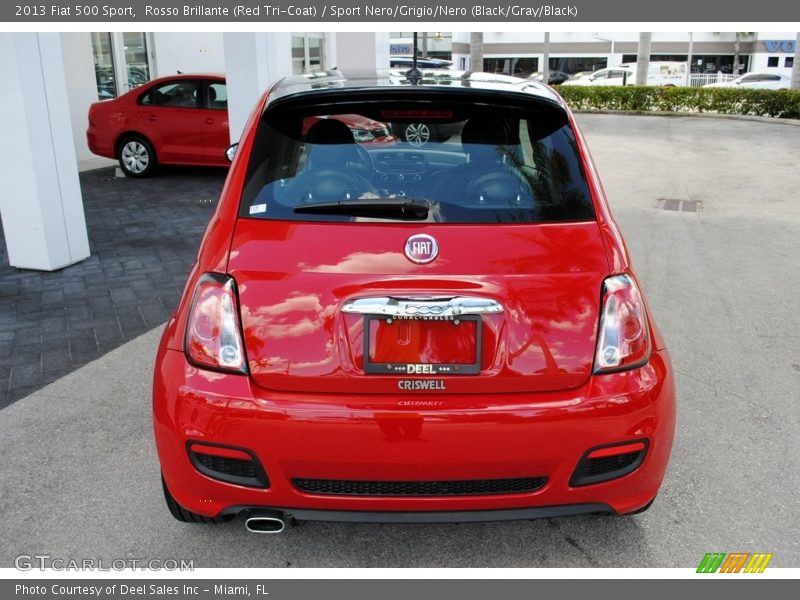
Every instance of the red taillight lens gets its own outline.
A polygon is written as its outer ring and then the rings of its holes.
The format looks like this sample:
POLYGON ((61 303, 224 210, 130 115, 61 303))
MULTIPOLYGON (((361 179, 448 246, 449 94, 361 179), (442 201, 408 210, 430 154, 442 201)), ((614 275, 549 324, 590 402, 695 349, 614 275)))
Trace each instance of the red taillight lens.
POLYGON ((185 350, 190 362, 200 367, 243 373, 246 373, 246 362, 240 330, 237 301, 234 280, 226 276, 215 274, 205 274, 199 279, 195 292, 188 321, 185 340, 185 350))
POLYGON ((618 275, 607 278, 604 282, 602 309, 594 370, 597 374, 634 368, 646 363, 650 356, 650 337, 643 299, 634 280, 627 275, 618 275))

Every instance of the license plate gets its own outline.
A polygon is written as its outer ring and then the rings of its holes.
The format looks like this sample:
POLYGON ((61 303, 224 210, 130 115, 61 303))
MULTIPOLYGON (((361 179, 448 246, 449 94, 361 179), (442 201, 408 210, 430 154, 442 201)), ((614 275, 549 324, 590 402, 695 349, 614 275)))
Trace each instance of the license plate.
POLYGON ((381 315, 364 315, 364 372, 371 374, 421 375, 467 375, 480 373, 481 341, 481 319, 479 315, 465 315, 450 320, 404 319, 389 318, 381 315))

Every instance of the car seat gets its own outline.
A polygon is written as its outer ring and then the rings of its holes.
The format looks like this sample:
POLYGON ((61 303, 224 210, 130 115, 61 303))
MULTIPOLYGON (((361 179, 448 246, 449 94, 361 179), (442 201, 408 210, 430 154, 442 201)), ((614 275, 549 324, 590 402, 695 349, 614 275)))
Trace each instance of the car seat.
POLYGON ((433 198, 453 202, 466 207, 495 206, 512 206, 526 202, 529 206, 532 195, 530 186, 519 170, 522 163, 522 155, 518 133, 513 131, 506 119, 493 117, 473 117, 465 123, 461 133, 462 149, 468 161, 445 172, 443 179, 435 186, 432 194, 433 198))
POLYGON ((353 172, 350 163, 356 158, 357 148, 352 132, 343 122, 331 118, 326 118, 319 121, 310 128, 306 137, 308 152, 305 168, 296 180, 303 202, 320 202, 344 200, 358 198, 369 192, 375 192, 375 188, 365 177, 353 172))

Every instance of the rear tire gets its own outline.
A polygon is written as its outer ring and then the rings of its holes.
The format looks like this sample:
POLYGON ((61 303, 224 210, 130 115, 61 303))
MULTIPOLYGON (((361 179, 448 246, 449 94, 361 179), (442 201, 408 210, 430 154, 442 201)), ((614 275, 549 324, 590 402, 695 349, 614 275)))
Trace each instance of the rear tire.
POLYGON ((147 177, 153 174, 157 165, 157 161, 155 152, 150 142, 142 136, 132 135, 123 139, 118 145, 117 157, 121 168, 126 175, 130 177, 139 178, 147 177))
POLYGON ((162 476, 161 479, 165 500, 170 513, 178 521, 186 523, 213 524, 223 522, 229 519, 224 518, 208 517, 194 513, 182 507, 171 495, 162 476))

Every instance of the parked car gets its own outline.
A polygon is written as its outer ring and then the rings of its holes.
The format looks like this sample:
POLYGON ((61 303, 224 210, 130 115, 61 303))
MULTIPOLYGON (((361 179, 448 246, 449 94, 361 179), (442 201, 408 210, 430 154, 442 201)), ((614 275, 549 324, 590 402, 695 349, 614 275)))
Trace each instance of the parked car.
POLYGON ((360 144, 381 144, 394 142, 398 139, 392 132, 388 125, 356 114, 343 114, 318 117, 311 117, 305 120, 304 125, 304 134, 317 122, 323 118, 330 118, 338 120, 344 123, 350 130, 356 142, 360 144))
POLYGON ((230 144, 227 105, 227 91, 224 77, 210 74, 182 74, 156 79, 116 98, 92 104, 89 110, 87 137, 89 148, 93 153, 118 160, 123 171, 129 176, 140 177, 152 174, 158 164, 226 166, 225 150, 230 144))
MULTIPOLYGON (((139 87, 117 98, 92 104, 89 111, 88 146, 93 153, 118 160, 123 171, 131 177, 144 177, 152 174, 158 164, 194 165, 227 167, 226 150, 230 144, 226 81, 222 75, 181 74, 155 80, 139 87)), ((355 115, 334 115, 350 128, 358 143, 385 143, 397 140, 387 125, 355 115)))
MULTIPOLYGON (((635 85, 636 77, 636 63, 623 63, 617 67, 601 69, 590 75, 566 81, 562 85, 593 86, 606 86, 635 85)), ((687 85, 687 64, 683 62, 667 61, 651 61, 648 66, 646 85, 670 87, 687 85)))
POLYGON ((675 420, 675 391, 668 352, 646 303, 582 135, 564 101, 546 85, 477 73, 453 73, 447 82, 394 84, 383 75, 347 77, 333 70, 327 77, 286 79, 261 98, 243 134, 220 199, 179 305, 166 326, 157 352, 153 388, 154 431, 168 509, 177 520, 194 523, 226 521, 243 512, 248 531, 276 533, 292 520, 420 522, 520 519, 589 513, 633 514, 645 510, 658 493, 671 450, 675 420), (355 114, 378 122, 461 122, 460 143, 357 145, 350 129, 331 115, 355 114))
MULTIPOLYGON (((571 79, 570 75, 566 73, 559 71, 549 71, 548 76, 548 85, 559 85, 571 79)), ((536 81, 543 81, 544 73, 538 72, 531 75, 529 79, 536 81)))
POLYGON ((707 84, 702 87, 709 88, 736 88, 759 89, 786 90, 791 88, 791 78, 784 75, 771 73, 747 73, 731 81, 707 84))
POLYGON ((635 81, 635 72, 627 68, 618 67, 616 68, 608 68, 600 69, 591 74, 563 82, 562 85, 573 86, 611 86, 632 85, 635 81))

